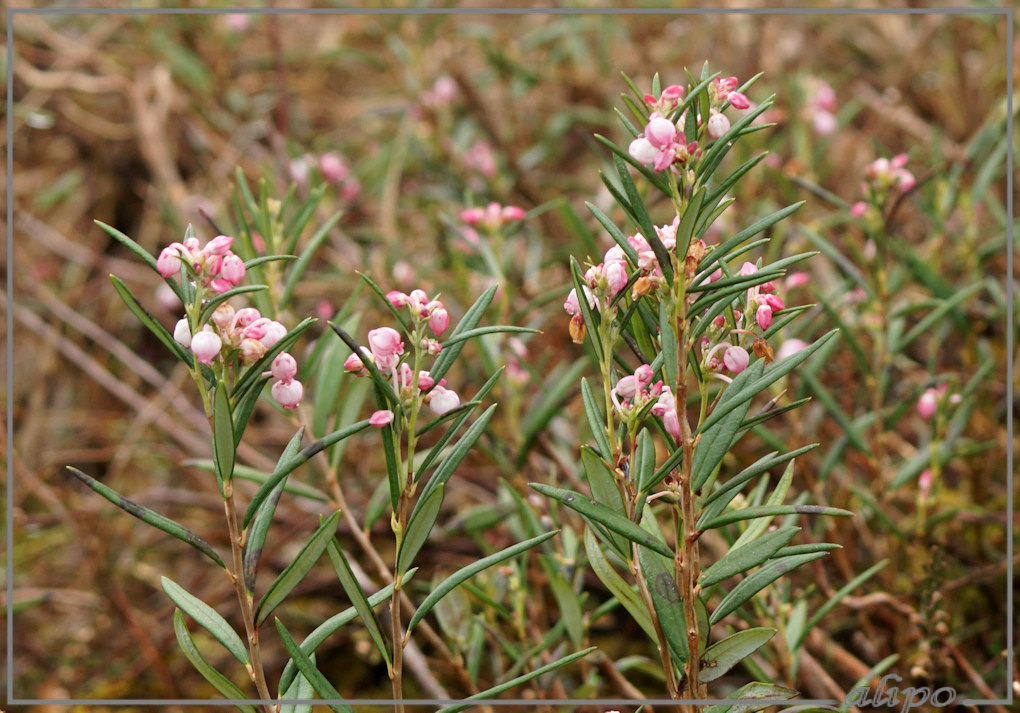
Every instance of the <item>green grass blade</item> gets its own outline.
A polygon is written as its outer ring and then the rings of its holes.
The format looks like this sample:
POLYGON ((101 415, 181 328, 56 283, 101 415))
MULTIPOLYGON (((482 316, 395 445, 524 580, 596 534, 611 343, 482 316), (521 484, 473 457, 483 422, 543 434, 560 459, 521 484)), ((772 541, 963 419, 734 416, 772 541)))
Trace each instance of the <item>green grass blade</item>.
POLYGON ((198 598, 188 592, 181 586, 164 576, 161 580, 162 588, 167 595, 183 612, 187 614, 210 633, 218 641, 241 663, 246 665, 250 663, 249 653, 241 638, 223 617, 210 606, 198 598))

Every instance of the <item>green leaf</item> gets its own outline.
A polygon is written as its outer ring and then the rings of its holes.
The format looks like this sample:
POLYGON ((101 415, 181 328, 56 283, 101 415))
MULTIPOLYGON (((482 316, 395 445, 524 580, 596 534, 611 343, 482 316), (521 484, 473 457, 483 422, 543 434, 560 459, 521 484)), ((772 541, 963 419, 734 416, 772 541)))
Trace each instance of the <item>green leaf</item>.
MULTIPOLYGON (((482 294, 468 310, 450 335, 449 339, 453 339, 459 335, 475 328, 494 297, 499 286, 494 284, 482 294)), ((442 350, 430 370, 430 375, 438 383, 452 366, 466 342, 455 342, 450 348, 442 350)))
POLYGON ((291 255, 267 255, 258 257, 245 261, 244 264, 246 270, 272 262, 287 262, 297 259, 297 256, 291 255))
POLYGON ((498 552, 476 561, 458 570, 445 579, 433 589, 418 608, 406 626, 409 633, 446 594, 471 577, 487 568, 504 560, 510 558, 544 542, 557 534, 560 530, 554 530, 510 546, 498 552))
MULTIPOLYGON (((327 700, 341 700, 342 697, 317 668, 311 660, 294 640, 280 620, 276 618, 275 624, 282 641, 290 657, 300 672, 309 682, 320 697, 327 700)), ((353 709, 345 704, 328 704, 330 709, 338 713, 354 713, 353 709)))
POLYGON ((602 226, 604 227, 613 239, 621 248, 633 266, 637 267, 639 259, 636 251, 622 232, 604 212, 592 203, 586 201, 585 205, 602 226))
POLYGON ((97 493, 124 511, 150 525, 190 545, 207 556, 218 565, 226 570, 226 565, 210 545, 193 532, 180 524, 145 507, 127 498, 74 467, 67 466, 68 470, 78 479, 97 493))
MULTIPOLYGON (((592 646, 558 660, 474 695, 467 697, 464 701, 484 700, 498 695, 528 681, 570 664, 582 658, 598 647, 592 646)), ((471 703, 465 702, 443 707, 436 713, 454 713, 472 707, 471 703)))
MULTIPOLYGON (((673 285, 673 271, 672 262, 669 254, 659 238, 644 203, 620 153, 615 152, 614 161, 616 169, 627 195, 639 227, 643 235, 655 254, 656 258, 668 284, 673 285)), ((628 163, 638 163, 631 159, 628 163)))
POLYGON ((678 589, 674 578, 675 574, 672 556, 664 557, 644 548, 638 547, 637 552, 642 574, 651 597, 663 635, 666 639, 675 664, 679 667, 688 661, 690 654, 684 608, 681 594, 678 589))
POLYGON ((497 326, 480 327, 464 331, 449 338, 442 345, 444 351, 451 346, 483 335, 497 333, 541 333, 541 330, 525 327, 505 325, 495 325, 497 326))
POLYGON ((402 330, 405 334, 410 335, 413 331, 412 325, 408 322, 406 313, 396 308, 389 300, 381 288, 367 275, 359 271, 356 271, 359 276, 379 298, 382 303, 401 326, 402 330))
POLYGON ((587 331, 588 341, 596 355, 596 359, 600 362, 605 361, 600 340, 596 339, 600 322, 600 318, 597 309, 592 309, 587 299, 586 286, 581 266, 572 255, 570 261, 571 276, 580 311, 587 331))
POLYGON ((247 285, 235 287, 225 292, 219 294, 205 302, 202 307, 198 320, 198 325, 207 324, 216 308, 230 299, 239 295, 267 290, 268 286, 256 284, 257 285, 247 285))
POLYGON ((763 517, 771 517, 777 515, 799 514, 812 515, 853 516, 852 512, 838 508, 813 505, 775 505, 767 506, 748 507, 718 516, 699 528, 701 530, 715 529, 738 521, 763 517))
POLYGON ((701 586, 705 588, 736 574, 745 572, 761 564, 770 558, 802 529, 798 527, 779 528, 763 535, 754 541, 739 547, 733 548, 702 573, 701 586))
POLYGON ((316 231, 309 240, 296 262, 288 268, 283 290, 279 299, 279 305, 288 305, 295 288, 303 276, 311 260, 315 253, 325 241, 329 232, 339 221, 343 214, 339 210, 329 217, 316 231))
POLYGON ((608 440, 604 424, 603 415, 590 385, 586 378, 581 378, 581 385, 582 398, 588 422, 600 454, 605 458, 611 457, 613 452, 608 440))
POLYGON ((175 341, 169 331, 158 322, 141 304, 126 285, 115 275, 109 275, 115 289, 130 310, 156 337, 162 343, 181 361, 190 368, 194 367, 193 354, 175 341))
MULTIPOLYGON (((777 506, 783 503, 792 483, 795 461, 791 460, 773 491, 764 506, 777 506)), ((771 517, 756 518, 754 522, 750 523, 734 544, 733 547, 739 547, 755 539, 765 531, 771 522, 771 517)), ((806 493, 801 494, 806 497, 806 493)))
POLYGON ((671 384, 676 384, 679 377, 678 356, 678 347, 667 303, 664 299, 659 306, 659 339, 661 347, 661 353, 666 380, 671 384))
POLYGON ((423 492, 420 507, 416 506, 410 518, 400 546, 397 558, 397 572, 402 573, 411 567, 415 558, 429 536, 437 520, 444 499, 445 483, 439 483, 436 487, 430 490, 427 494, 423 492))
POLYGON ((747 601, 761 590, 788 572, 806 563, 823 557, 827 553, 819 552, 780 558, 768 561, 758 570, 744 579, 731 590, 719 603, 710 618, 710 622, 714 625, 747 601))
POLYGON ((732 693, 726 698, 740 701, 752 699, 761 699, 762 703, 752 704, 742 704, 724 703, 712 706, 706 709, 705 713, 754 713, 769 707, 777 702, 793 698, 797 695, 797 691, 775 685, 770 683, 752 682, 732 693))
POLYGON ((497 404, 493 404, 471 425, 460 439, 439 464, 430 478, 425 482, 418 501, 412 511, 411 519, 415 518, 432 491, 448 481, 457 467, 477 441, 485 430, 495 411, 497 404))
POLYGON ((920 336, 929 331, 934 325, 943 321, 948 313, 954 310, 965 300, 973 295, 984 287, 983 281, 959 289, 951 298, 945 300, 939 307, 928 314, 921 320, 905 335, 894 344, 890 350, 892 354, 898 354, 920 336))
POLYGON ((699 680, 704 683, 718 679, 730 670, 738 663, 770 640, 776 633, 775 629, 761 627, 743 630, 716 643, 706 649, 701 658, 702 668, 699 674, 699 680))
POLYGON ((136 242, 125 234, 109 225, 99 220, 92 221, 105 232, 112 237, 124 245, 151 268, 153 271, 158 273, 157 263, 157 259, 153 256, 136 242))
MULTIPOLYGON (((233 422, 234 442, 233 446, 235 450, 239 447, 249 420, 265 386, 271 378, 271 374, 257 378, 245 393, 239 396, 235 402, 233 410, 233 422)), ((235 463, 235 475, 238 468, 235 463)))
POLYGON ((654 486, 656 450, 655 445, 648 430, 643 428, 638 435, 635 456, 631 468, 631 478, 637 485, 639 493, 649 491, 654 486))
POLYGON ((303 428, 299 430, 291 440, 269 478, 265 480, 249 504, 243 520, 243 527, 247 528, 249 524, 263 502, 275 488, 282 481, 297 468, 322 450, 340 441, 369 427, 369 420, 365 419, 341 429, 311 443, 299 451, 288 454, 288 450, 295 443, 299 444, 303 433, 303 428))
POLYGON ((249 653, 241 638, 223 617, 210 606, 198 598, 188 592, 181 586, 164 576, 160 578, 163 590, 174 603, 204 628, 232 654, 237 660, 246 665, 250 663, 249 653))
POLYGON ((540 553, 539 558, 548 581, 548 585, 555 598, 560 621, 566 629, 572 643, 579 646, 584 639, 585 631, 582 608, 578 594, 568 579, 563 566, 553 554, 540 553))
POLYGON ((639 492, 644 493, 649 491, 679 465, 683 458, 683 448, 681 446, 676 448, 673 452, 654 473, 650 480, 642 485, 639 492))
POLYGON ((806 201, 801 201, 779 210, 754 223, 722 243, 714 250, 708 253, 702 260, 698 267, 699 273, 711 272, 715 265, 721 258, 726 256, 729 252, 749 238, 763 231, 782 220, 803 206, 806 201))
POLYGON ((391 664, 390 653, 371 605, 364 592, 361 588, 350 566, 346 557, 335 538, 330 538, 328 546, 328 555, 337 574, 339 580, 358 615, 366 627, 377 649, 389 668, 391 664))
POLYGON ((607 507, 571 490, 556 488, 540 483, 529 483, 530 487, 547 496, 560 501, 586 518, 601 524, 631 541, 649 548, 667 557, 672 557, 673 553, 665 543, 630 520, 607 507))
POLYGON ((563 403, 576 386, 579 376, 588 366, 588 358, 581 357, 564 369, 549 377, 554 382, 542 389, 536 403, 529 408, 521 426, 521 445, 516 461, 518 468, 523 466, 532 443, 541 433, 546 432, 549 422, 556 416, 563 412, 563 403))
MULTIPOLYGON (((284 700, 309 700, 313 698, 314 694, 314 689, 305 677, 299 674, 296 678, 286 690, 281 689, 280 698, 284 700)), ((312 704, 280 704, 279 713, 312 713, 312 704)), ((314 665, 314 656, 309 658, 314 665)))
POLYGON ((642 628, 652 641, 656 641, 657 637, 650 616, 644 603, 636 592, 616 571, 608 561, 590 527, 586 527, 584 537, 585 547, 589 563, 598 577, 620 603, 631 615, 637 624, 642 628))
POLYGON ((213 450, 218 480, 222 483, 229 482, 233 474, 235 455, 233 424, 229 398, 225 384, 219 383, 214 391, 212 420, 213 432, 213 450))
MULTIPOLYGON (((301 643, 300 648, 307 656, 311 656, 315 649, 340 628, 359 617, 357 610, 352 606, 331 617, 314 629, 301 643)), ((368 596, 368 603, 373 608, 391 599, 393 588, 391 584, 368 596)), ((288 661, 281 676, 279 691, 289 687, 298 673, 293 661, 288 661)), ((413 569, 404 574, 403 580, 405 584, 410 581, 417 570, 413 569)))
POLYGON ((293 561, 287 566, 270 586, 259 602, 255 612, 256 624, 262 624, 269 615, 304 578, 321 555, 335 533, 340 514, 337 510, 326 519, 293 561))
POLYGON ((691 240, 706 197, 706 190, 704 186, 697 186, 691 196, 678 225, 676 236, 676 255, 681 256, 686 256, 689 249, 691 240))
MULTIPOLYGON (((180 647, 186 657, 205 679, 211 683, 218 691, 228 699, 237 700, 244 700, 248 698, 243 691, 209 664, 198 650, 188 630, 181 609, 175 609, 174 616, 174 630, 180 647)), ((246 713, 256 713, 256 708, 250 705, 235 704, 237 708, 246 713)))
MULTIPOLYGON (((591 492, 595 501, 621 516, 626 516, 624 500, 616 484, 617 475, 604 459, 588 446, 581 446, 581 458, 591 492)), ((623 540, 617 540, 618 545, 623 546, 623 540)))

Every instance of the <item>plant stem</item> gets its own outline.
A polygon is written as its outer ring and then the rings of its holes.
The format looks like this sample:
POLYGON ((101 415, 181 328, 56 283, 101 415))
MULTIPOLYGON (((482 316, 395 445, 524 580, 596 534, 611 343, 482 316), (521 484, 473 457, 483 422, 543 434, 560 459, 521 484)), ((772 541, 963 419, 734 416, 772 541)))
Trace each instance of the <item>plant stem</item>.
MULTIPOLYGON (((260 698, 268 701, 272 700, 266 681, 261 657, 257 625, 254 618, 253 601, 252 595, 246 589, 243 577, 243 536, 238 525, 238 519, 233 497, 232 482, 228 480, 224 482, 224 503, 231 547, 233 569, 228 573, 236 591, 245 627, 251 663, 249 673, 256 686, 260 698)), ((279 707, 268 702, 261 707, 267 713, 277 713, 279 707)))

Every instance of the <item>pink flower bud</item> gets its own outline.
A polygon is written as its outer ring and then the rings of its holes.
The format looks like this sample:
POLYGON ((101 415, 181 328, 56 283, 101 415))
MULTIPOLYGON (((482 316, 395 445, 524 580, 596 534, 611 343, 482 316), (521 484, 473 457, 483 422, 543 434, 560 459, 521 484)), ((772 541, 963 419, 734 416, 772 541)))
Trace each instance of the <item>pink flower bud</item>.
POLYGON ((772 309, 767 305, 760 305, 756 311, 756 322, 762 330, 767 330, 772 322, 772 309))
POLYGON ((653 371, 650 365, 646 364, 642 364, 635 370, 634 375, 638 382, 640 388, 644 388, 650 383, 653 376, 653 371))
POLYGON ((681 432, 678 412, 674 409, 666 411, 662 418, 664 427, 667 433, 675 439, 679 439, 681 436, 681 432))
POLYGON ((242 363, 247 364, 252 364, 265 356, 267 349, 261 341, 253 338, 246 338, 242 340, 238 346, 241 356, 242 363))
POLYGON ((749 109, 750 103, 747 97, 741 93, 733 91, 727 95, 727 99, 733 107, 739 110, 749 109))
POLYGON ((243 333, 244 337, 259 340, 263 340, 273 323, 267 318, 262 317, 256 320, 243 329, 243 333))
POLYGON ((460 405, 459 397, 455 392, 440 385, 436 385, 429 393, 428 404, 430 408, 435 414, 440 416, 456 408, 460 405))
POLYGON ((795 353, 800 351, 808 346, 808 344, 802 340, 794 338, 785 341, 783 343, 775 354, 775 358, 779 360, 783 359, 795 353))
POLYGON ((484 209, 477 207, 462 210, 460 214, 460 219, 464 222, 470 225, 474 225, 480 222, 484 219, 485 215, 484 209))
POLYGON ((232 246, 233 238, 225 235, 220 235, 210 241, 205 247, 204 251, 208 254, 218 256, 225 256, 232 246))
POLYGON ((910 171, 903 169, 897 174, 897 188, 902 192, 910 191, 917 183, 916 179, 910 171))
POLYGON ((303 387, 300 381, 294 380, 275 382, 271 388, 271 393, 274 399, 278 401, 284 408, 291 409, 295 408, 299 405, 303 395, 303 387))
POLYGON ((225 303, 218 306, 211 316, 211 321, 220 332, 226 334, 232 329, 236 320, 235 309, 230 305, 225 303))
POLYGON ((435 381, 431 376, 428 371, 419 371, 418 380, 418 386, 420 390, 426 391, 430 389, 435 385, 435 381))
POLYGON ((621 291, 626 285, 629 279, 626 268, 624 263, 618 262, 613 262, 605 265, 604 272, 609 288, 611 295, 615 295, 621 291))
POLYGON ((377 410, 370 416, 369 421, 370 425, 377 428, 382 428, 392 423, 394 419, 394 415, 391 410, 385 409, 387 410, 377 410))
POLYGON ((727 369, 735 374, 739 373, 746 369, 749 363, 749 354, 744 348, 737 346, 730 346, 725 352, 723 358, 723 364, 727 369))
POLYGON ((192 336, 190 348, 199 362, 205 364, 210 364, 215 357, 219 354, 222 347, 222 342, 220 338, 210 327, 206 326, 203 330, 192 336))
POLYGON ((709 136, 714 139, 718 139, 727 133, 730 129, 730 121, 723 113, 714 113, 709 119, 707 123, 707 129, 709 136))
POLYGON ((191 347, 192 336, 187 318, 182 318, 176 323, 173 335, 174 340, 185 348, 191 347))
POLYGON ((344 370, 347 372, 352 373, 358 376, 364 376, 368 374, 368 372, 361 358, 356 354, 352 353, 344 362, 344 370))
POLYGON ((810 274, 803 272, 796 272, 789 275, 784 282, 785 289, 792 289, 806 285, 810 280, 810 274))
POLYGON ((215 294, 222 294, 230 290, 234 285, 228 281, 222 278, 214 278, 209 282, 209 287, 215 294))
POLYGON ((247 327, 262 317, 260 313, 256 308, 246 307, 236 311, 236 315, 235 322, 237 326, 243 328, 247 327))
POLYGON ((580 311, 579 303, 575 288, 571 290, 566 299, 563 306, 568 315, 577 315, 580 311))
POLYGON ((918 480, 919 494, 922 498, 928 498, 931 493, 933 482, 933 476, 930 469, 926 469, 921 472, 918 480))
POLYGON ((273 359, 271 366, 271 372, 273 377, 282 381, 287 381, 295 378, 297 371, 297 364, 295 359, 287 352, 282 352, 273 359))
POLYGON ((246 270, 243 260, 235 254, 231 254, 224 256, 220 270, 221 277, 236 286, 245 278, 246 270))
POLYGON ((392 291, 386 294, 386 299, 396 308, 400 308, 405 306, 408 304, 409 298, 407 294, 399 291, 392 291))
POLYGON ((377 359, 384 357, 391 357, 397 355, 402 354, 404 350, 404 346, 400 335, 396 330, 389 327, 382 327, 368 332, 368 339, 371 350, 377 359))
POLYGON ((662 92, 660 99, 667 100, 671 102, 675 102, 683 96, 685 90, 682 86, 673 84, 666 87, 662 92))
POLYGON ((756 273, 758 270, 757 266, 752 263, 745 261, 742 265, 739 272, 739 276, 749 276, 756 273))
POLYGON ((852 217, 859 218, 863 216, 867 213, 868 208, 868 204, 863 201, 858 201, 852 205, 849 212, 852 217))
POLYGON ((619 379, 614 390, 617 395, 622 398, 629 401, 634 399, 641 387, 638 377, 634 375, 628 375, 619 379))
POLYGON ((516 206, 505 206, 502 210, 502 219, 509 222, 512 221, 520 221, 524 219, 526 215, 525 211, 521 208, 516 206))
POLYGON ((721 268, 717 268, 709 277, 708 280, 710 283, 718 280, 722 278, 723 273, 721 268))
POLYGON ((287 334, 288 330, 284 325, 277 321, 272 321, 268 326, 264 335, 260 340, 267 349, 272 347, 287 334))
POLYGON ((432 310, 429 316, 429 328, 437 337, 442 335, 448 327, 450 322, 450 318, 446 308, 439 307, 432 310))
POLYGON ((935 388, 928 388, 921 396, 917 404, 917 411, 923 420, 930 420, 937 410, 937 393, 935 388))
POLYGON ((760 297, 773 311, 780 311, 786 308, 784 302, 777 294, 767 294, 760 297))
POLYGON ((834 133, 838 127, 838 121, 834 114, 828 111, 822 110, 817 110, 811 117, 813 131, 820 136, 828 136, 834 133))
POLYGON ((167 247, 162 250, 158 256, 156 265, 158 271, 162 277, 169 278, 179 274, 182 266, 182 262, 177 249, 172 247, 167 247))
POLYGON ((427 338, 422 339, 422 346, 430 356, 436 356, 440 354, 442 350, 442 344, 435 339, 427 338))
POLYGON ((640 163, 647 165, 655 161, 658 151, 645 137, 640 137, 635 139, 629 144, 628 151, 631 156, 640 163))

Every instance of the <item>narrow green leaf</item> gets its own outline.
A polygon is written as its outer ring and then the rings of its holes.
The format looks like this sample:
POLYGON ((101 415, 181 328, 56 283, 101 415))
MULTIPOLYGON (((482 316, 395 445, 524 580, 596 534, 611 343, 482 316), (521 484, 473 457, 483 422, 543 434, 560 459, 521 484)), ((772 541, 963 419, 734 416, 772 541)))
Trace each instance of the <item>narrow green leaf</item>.
POLYGON ((298 209, 284 227, 283 234, 286 242, 285 246, 287 252, 294 252, 301 234, 313 216, 328 186, 324 182, 311 191, 309 196, 298 209))
POLYGON ((777 211, 754 223, 722 243, 714 250, 708 253, 702 260, 698 267, 699 273, 709 271, 723 257, 746 240, 763 231, 782 220, 803 206, 805 202, 800 201, 777 211))
POLYGON ((634 460, 631 466, 631 478, 637 485, 639 493, 649 491, 656 484, 653 480, 655 476, 655 466, 656 452, 655 445, 648 430, 644 429, 639 432, 634 460))
POLYGON ((673 452, 654 473, 652 477, 639 489, 641 493, 649 492, 653 487, 659 483, 680 464, 683 458, 683 447, 679 446, 673 452))
MULTIPOLYGON (((440 456, 450 441, 469 417, 473 409, 469 409, 456 415, 456 420, 446 431, 429 451, 425 458, 418 467, 418 473, 423 474, 427 472, 431 466, 440 456)), ((484 399, 494 386, 502 372, 501 367, 485 383, 468 403, 479 403, 484 399)), ((428 427, 428 425, 422 429, 423 433, 428 427)))
POLYGON ((181 586, 164 576, 161 580, 162 588, 167 595, 176 605, 210 633, 218 641, 240 662, 247 665, 251 662, 248 651, 239 635, 218 612, 200 599, 189 593, 181 586))
POLYGON ((541 333, 540 330, 524 327, 505 325, 499 325, 495 326, 480 327, 464 331, 456 335, 452 335, 449 339, 442 343, 443 351, 451 346, 483 335, 495 333, 541 333))
POLYGON ((724 703, 715 705, 706 709, 705 713, 754 713, 776 704, 776 702, 791 699, 797 696, 797 691, 769 683, 753 682, 744 686, 727 696, 727 699, 742 701, 746 700, 761 699, 762 703, 752 704, 744 704, 724 703))
POLYGON ((215 388, 213 396, 213 412, 212 416, 214 461, 216 462, 218 479, 223 483, 229 482, 232 477, 235 459, 235 443, 231 410, 226 385, 221 383, 215 388))
POLYGON ((368 275, 359 271, 356 271, 359 276, 379 298, 382 303, 401 326, 403 332, 408 335, 412 333, 413 329, 404 312, 398 309, 387 299, 386 294, 368 275))
POLYGON ((931 327, 944 320, 947 314, 955 309, 964 301, 976 293, 984 287, 985 282, 981 281, 960 289, 942 303, 939 307, 928 314, 921 320, 905 335, 894 344, 890 350, 892 354, 898 354, 920 336, 930 331, 931 327))
POLYGON ((607 437, 604 424, 603 415, 590 385, 586 378, 581 378, 581 385, 582 398, 589 426, 601 455, 606 458, 611 457, 613 451, 607 437))
POLYGON ((429 536, 436 522, 443 502, 445 490, 445 483, 440 483, 426 494, 423 493, 421 506, 415 508, 409 520, 397 557, 397 572, 402 573, 411 567, 415 558, 429 536))
MULTIPOLYGON (((243 527, 247 528, 249 524, 263 502, 277 486, 283 480, 297 468, 322 450, 340 441, 369 427, 369 420, 365 419, 341 429, 313 442, 304 448, 290 454, 285 450, 269 478, 265 480, 249 504, 243 520, 243 527)), ((288 449, 295 443, 299 444, 304 430, 300 429, 288 444, 288 449)))
POLYGON ((270 586, 259 602, 255 614, 257 624, 263 623, 269 615, 304 578, 318 559, 335 533, 340 514, 337 510, 325 520, 294 560, 287 566, 270 586))
POLYGON ((99 220, 92 221, 105 232, 125 246, 150 267, 153 271, 158 273, 156 258, 136 242, 125 234, 113 227, 99 220))
MULTIPOLYGON (((483 700, 494 697, 523 683, 570 664, 582 658, 598 647, 592 646, 558 660, 486 690, 468 697, 465 701, 483 700)), ((465 702, 443 707, 436 713, 455 713, 473 707, 473 703, 465 702)))
MULTIPOLYGON (((247 391, 237 397, 234 403, 233 415, 234 449, 238 448, 242 439, 249 420, 265 386, 272 379, 271 374, 260 377, 253 382, 247 391)), ((235 475, 238 467, 235 463, 235 475)))
POLYGON ((297 259, 297 256, 291 255, 267 255, 258 257, 245 261, 244 263, 246 270, 272 262, 287 262, 297 259))
POLYGON ((530 487, 547 496, 558 500, 588 519, 592 520, 621 535, 632 542, 645 546, 667 557, 672 557, 673 553, 663 541, 649 533, 635 523, 607 507, 571 490, 556 488, 540 483, 529 483, 530 487))
POLYGON ((678 346, 667 302, 663 300, 659 306, 659 317, 658 321, 659 333, 659 339, 661 347, 661 354, 663 361, 663 369, 668 383, 676 384, 679 377, 678 346))
POLYGON ((797 650, 812 628, 816 626, 824 617, 833 608, 846 596, 870 579, 888 564, 890 560, 884 559, 864 571, 838 590, 828 601, 820 607, 808 621, 801 634, 796 641, 793 650, 797 650))
MULTIPOLYGON (((476 327, 485 311, 491 303, 499 286, 493 285, 483 293, 468 310, 450 335, 450 339, 476 327)), ((437 383, 444 376, 452 365, 464 346, 464 342, 456 342, 448 349, 443 349, 430 370, 430 374, 437 383)))
POLYGON ((800 514, 809 515, 853 516, 852 512, 838 508, 813 505, 775 505, 750 507, 720 515, 699 528, 701 530, 715 529, 738 521, 778 515, 800 514))
POLYGON ((377 649, 389 668, 391 664, 390 651, 383 636, 379 623, 373 611, 371 603, 360 586, 346 557, 335 538, 330 538, 327 551, 339 580, 358 615, 366 627, 377 649))
MULTIPOLYGON (((314 696, 314 689, 308 681, 303 675, 298 674, 296 678, 286 690, 280 690, 280 698, 284 700, 311 700, 314 696)), ((312 713, 312 704, 280 704, 279 713, 312 713)), ((314 665, 314 656, 310 657, 310 659, 314 665)))
MULTIPOLYGON (((342 697, 317 668, 311 660, 297 644, 281 621, 277 617, 275 624, 282 641, 290 657, 300 672, 309 682, 320 697, 327 700, 342 700, 342 697)), ((354 713, 353 709, 345 704, 328 704, 331 710, 337 713, 354 713)))
POLYGON ((590 202, 584 203, 592 214, 607 231, 613 239, 621 248, 630 261, 632 266, 637 266, 639 258, 636 251, 623 233, 603 211, 590 202))
POLYGON ((571 276, 580 311, 587 331, 588 342, 595 353, 597 361, 605 361, 600 340, 596 339, 600 322, 598 310, 591 307, 587 297, 586 286, 580 264, 572 255, 570 261, 571 276))
POLYGON ((679 667, 688 661, 690 654, 684 608, 681 595, 676 585, 672 554, 664 557, 639 546, 637 550, 642 575, 652 599, 660 627, 665 638, 675 663, 679 667))
POLYGON ((295 288, 303 276, 312 258, 327 238, 330 230, 338 223, 343 213, 339 211, 333 214, 316 230, 295 262, 288 268, 283 290, 279 298, 279 304, 288 305, 295 288))
POLYGON ((633 588, 625 582, 608 561, 590 527, 585 527, 584 542, 588 560, 594 572, 649 637, 652 642, 658 640, 649 614, 645 605, 633 588))
MULTIPOLYGON (((357 610, 352 606, 331 617, 314 629, 303 641, 300 646, 301 650, 310 657, 318 646, 342 627, 359 617, 357 610)), ((368 604, 374 608, 385 602, 389 601, 392 597, 393 585, 391 584, 368 596, 368 604)), ((287 663, 281 676, 280 686, 279 690, 283 690, 290 686, 298 672, 292 660, 287 663)), ((403 580, 405 584, 410 581, 417 570, 413 569, 404 574, 403 580)))
MULTIPOLYGON (((765 503, 765 507, 782 505, 791 486, 794 469, 795 460, 791 460, 773 491, 765 503)), ((756 518, 754 522, 750 523, 734 544, 733 547, 739 547, 754 540, 766 531, 771 522, 771 517, 756 518)), ((803 496, 808 495, 804 492, 803 496)))
POLYGON ((582 608, 578 594, 568 579, 563 566, 553 554, 540 553, 539 558, 556 602, 559 619, 566 629, 572 643, 579 646, 584 639, 585 631, 582 608))
POLYGON ((415 518, 432 491, 448 481, 457 467, 463 460, 485 430, 495 411, 497 404, 493 404, 471 425, 456 444, 441 461, 432 475, 423 486, 419 498, 412 511, 411 518, 415 518))
POLYGON ((407 625, 407 632, 411 631, 431 610, 444 596, 469 578, 491 566, 523 552, 544 542, 557 534, 560 530, 553 530, 510 546, 498 552, 476 561, 458 570, 445 579, 433 589, 418 608, 407 625))
POLYGON ((704 589, 733 575, 745 572, 769 559, 795 535, 800 531, 800 527, 781 528, 765 534, 753 541, 740 547, 733 548, 702 573, 701 585, 704 589))
POLYGON ((742 630, 714 644, 704 651, 701 660, 702 668, 699 674, 699 680, 704 683, 718 679, 730 670, 738 663, 770 640, 776 633, 775 629, 761 627, 742 630))
POLYGON ((207 324, 216 308, 230 299, 239 295, 263 291, 268 289, 267 285, 256 284, 254 285, 245 285, 232 288, 225 292, 219 294, 205 302, 199 315, 198 324, 207 324))
POLYGON ((109 275, 114 288, 130 310, 156 338, 168 348, 176 357, 190 368, 193 368, 194 362, 192 354, 174 340, 172 334, 151 315, 141 304, 126 285, 115 275, 109 275))
POLYGON ((617 153, 614 157, 614 163, 633 210, 642 234, 655 254, 656 258, 668 284, 673 284, 673 272, 672 263, 669 254, 659 238, 642 199, 622 157, 617 153))
POLYGON ((653 185, 663 193, 669 195, 669 188, 665 179, 647 166, 637 161, 629 155, 628 151, 618 146, 613 142, 607 138, 599 134, 594 134, 594 138, 608 148, 614 155, 614 159, 619 159, 631 165, 649 181, 653 185))
POLYGON ((536 403, 531 406, 521 426, 522 442, 516 461, 517 467, 522 467, 532 444, 539 435, 547 430, 547 426, 554 417, 562 413, 564 402, 576 387, 578 379, 589 363, 587 357, 581 357, 561 371, 559 370, 548 378, 552 383, 541 390, 536 403))
POLYGON ((97 493, 124 511, 150 525, 190 545, 207 556, 218 565, 226 569, 224 562, 210 545, 193 532, 180 524, 145 507, 127 498, 74 467, 67 466, 68 470, 83 483, 97 493))
POLYGON ((706 197, 706 190, 704 186, 697 186, 690 198, 679 223, 676 235, 676 255, 681 256, 686 256, 706 197))
POLYGON ((719 603, 709 619, 712 625, 716 624, 764 588, 788 572, 806 563, 823 557, 827 553, 821 552, 780 558, 768 561, 758 570, 744 579, 731 590, 719 603))
MULTIPOLYGON (((188 630, 181 609, 175 609, 174 616, 174 630, 180 647, 186 657, 205 679, 217 689, 226 699, 239 700, 244 700, 249 697, 238 687, 209 664, 198 650, 188 630)), ((235 704, 237 708, 246 713, 256 713, 256 708, 250 705, 235 704)))

